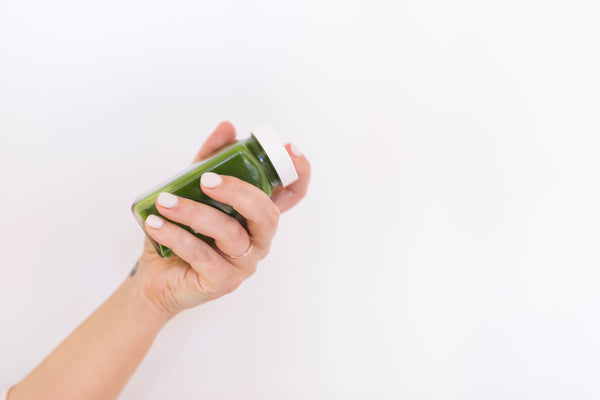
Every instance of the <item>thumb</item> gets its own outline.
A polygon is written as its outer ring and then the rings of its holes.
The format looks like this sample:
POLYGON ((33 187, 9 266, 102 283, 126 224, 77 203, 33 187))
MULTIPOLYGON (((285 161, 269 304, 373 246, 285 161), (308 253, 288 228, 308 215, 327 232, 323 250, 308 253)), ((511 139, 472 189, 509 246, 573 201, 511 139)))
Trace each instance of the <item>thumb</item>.
POLYGON ((212 134, 208 137, 195 157, 193 162, 197 162, 207 158, 226 145, 235 141, 236 134, 235 129, 231 123, 227 121, 224 121, 219 124, 212 134))

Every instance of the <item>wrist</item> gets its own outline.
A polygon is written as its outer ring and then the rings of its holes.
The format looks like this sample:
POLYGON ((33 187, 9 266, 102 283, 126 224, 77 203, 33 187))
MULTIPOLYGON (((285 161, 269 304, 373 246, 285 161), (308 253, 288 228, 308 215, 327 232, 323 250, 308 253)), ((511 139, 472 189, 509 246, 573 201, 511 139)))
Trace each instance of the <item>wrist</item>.
POLYGON ((146 332, 156 334, 174 315, 164 310, 159 309, 144 293, 143 286, 140 279, 131 279, 134 277, 128 277, 118 289, 119 295, 122 296, 122 303, 126 312, 131 320, 138 324, 140 329, 146 332))

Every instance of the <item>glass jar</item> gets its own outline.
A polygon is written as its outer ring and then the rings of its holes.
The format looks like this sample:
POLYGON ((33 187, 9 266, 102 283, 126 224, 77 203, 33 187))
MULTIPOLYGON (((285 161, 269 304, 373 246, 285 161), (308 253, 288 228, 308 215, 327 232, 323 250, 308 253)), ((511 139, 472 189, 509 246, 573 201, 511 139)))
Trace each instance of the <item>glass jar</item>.
MULTIPOLYGON (((214 200, 203 193, 200 186, 200 177, 207 172, 212 172, 222 175, 234 176, 259 188, 270 196, 273 188, 280 185, 285 187, 297 180, 298 176, 290 156, 274 131, 267 124, 251 131, 250 137, 236 142, 228 146, 208 159, 195 163, 148 191, 137 197, 131 207, 132 212, 145 233, 145 219, 152 214, 159 215, 156 206, 156 199, 161 192, 167 192, 209 205, 237 219, 240 223, 245 224, 245 219, 230 206, 214 200)), ((169 257, 174 253, 171 249, 155 241, 147 235, 159 255, 165 258, 169 257)), ((191 228, 176 222, 170 221, 187 230, 208 243, 214 246, 214 240, 197 232, 191 228)))

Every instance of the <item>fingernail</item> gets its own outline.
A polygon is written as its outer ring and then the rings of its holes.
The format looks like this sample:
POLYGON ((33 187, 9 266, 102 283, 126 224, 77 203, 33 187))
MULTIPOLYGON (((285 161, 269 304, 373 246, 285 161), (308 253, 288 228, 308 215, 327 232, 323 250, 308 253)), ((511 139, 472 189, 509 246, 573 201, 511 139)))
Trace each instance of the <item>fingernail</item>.
POLYGON ((296 145, 292 144, 291 144, 290 148, 292 152, 295 156, 300 157, 304 154, 302 152, 296 145))
POLYGON ((162 206, 167 208, 171 208, 175 207, 178 203, 178 197, 170 193, 166 192, 161 192, 163 193, 160 193, 157 199, 158 204, 162 206))
POLYGON ((206 187, 209 188, 214 188, 220 185, 222 181, 222 177, 217 174, 212 172, 205 172, 201 177, 201 184, 206 187))
POLYGON ((164 220, 161 218, 155 215, 149 215, 146 219, 146 223, 151 227, 157 229, 161 228, 164 224, 164 220))

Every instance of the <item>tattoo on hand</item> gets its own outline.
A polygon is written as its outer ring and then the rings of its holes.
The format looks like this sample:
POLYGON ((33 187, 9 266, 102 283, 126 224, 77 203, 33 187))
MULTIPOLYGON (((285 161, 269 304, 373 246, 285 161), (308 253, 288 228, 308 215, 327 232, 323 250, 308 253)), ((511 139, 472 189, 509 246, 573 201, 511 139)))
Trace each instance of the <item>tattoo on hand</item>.
POLYGON ((132 277, 136 274, 139 262, 140 261, 137 261, 130 273, 129 276, 132 277))

